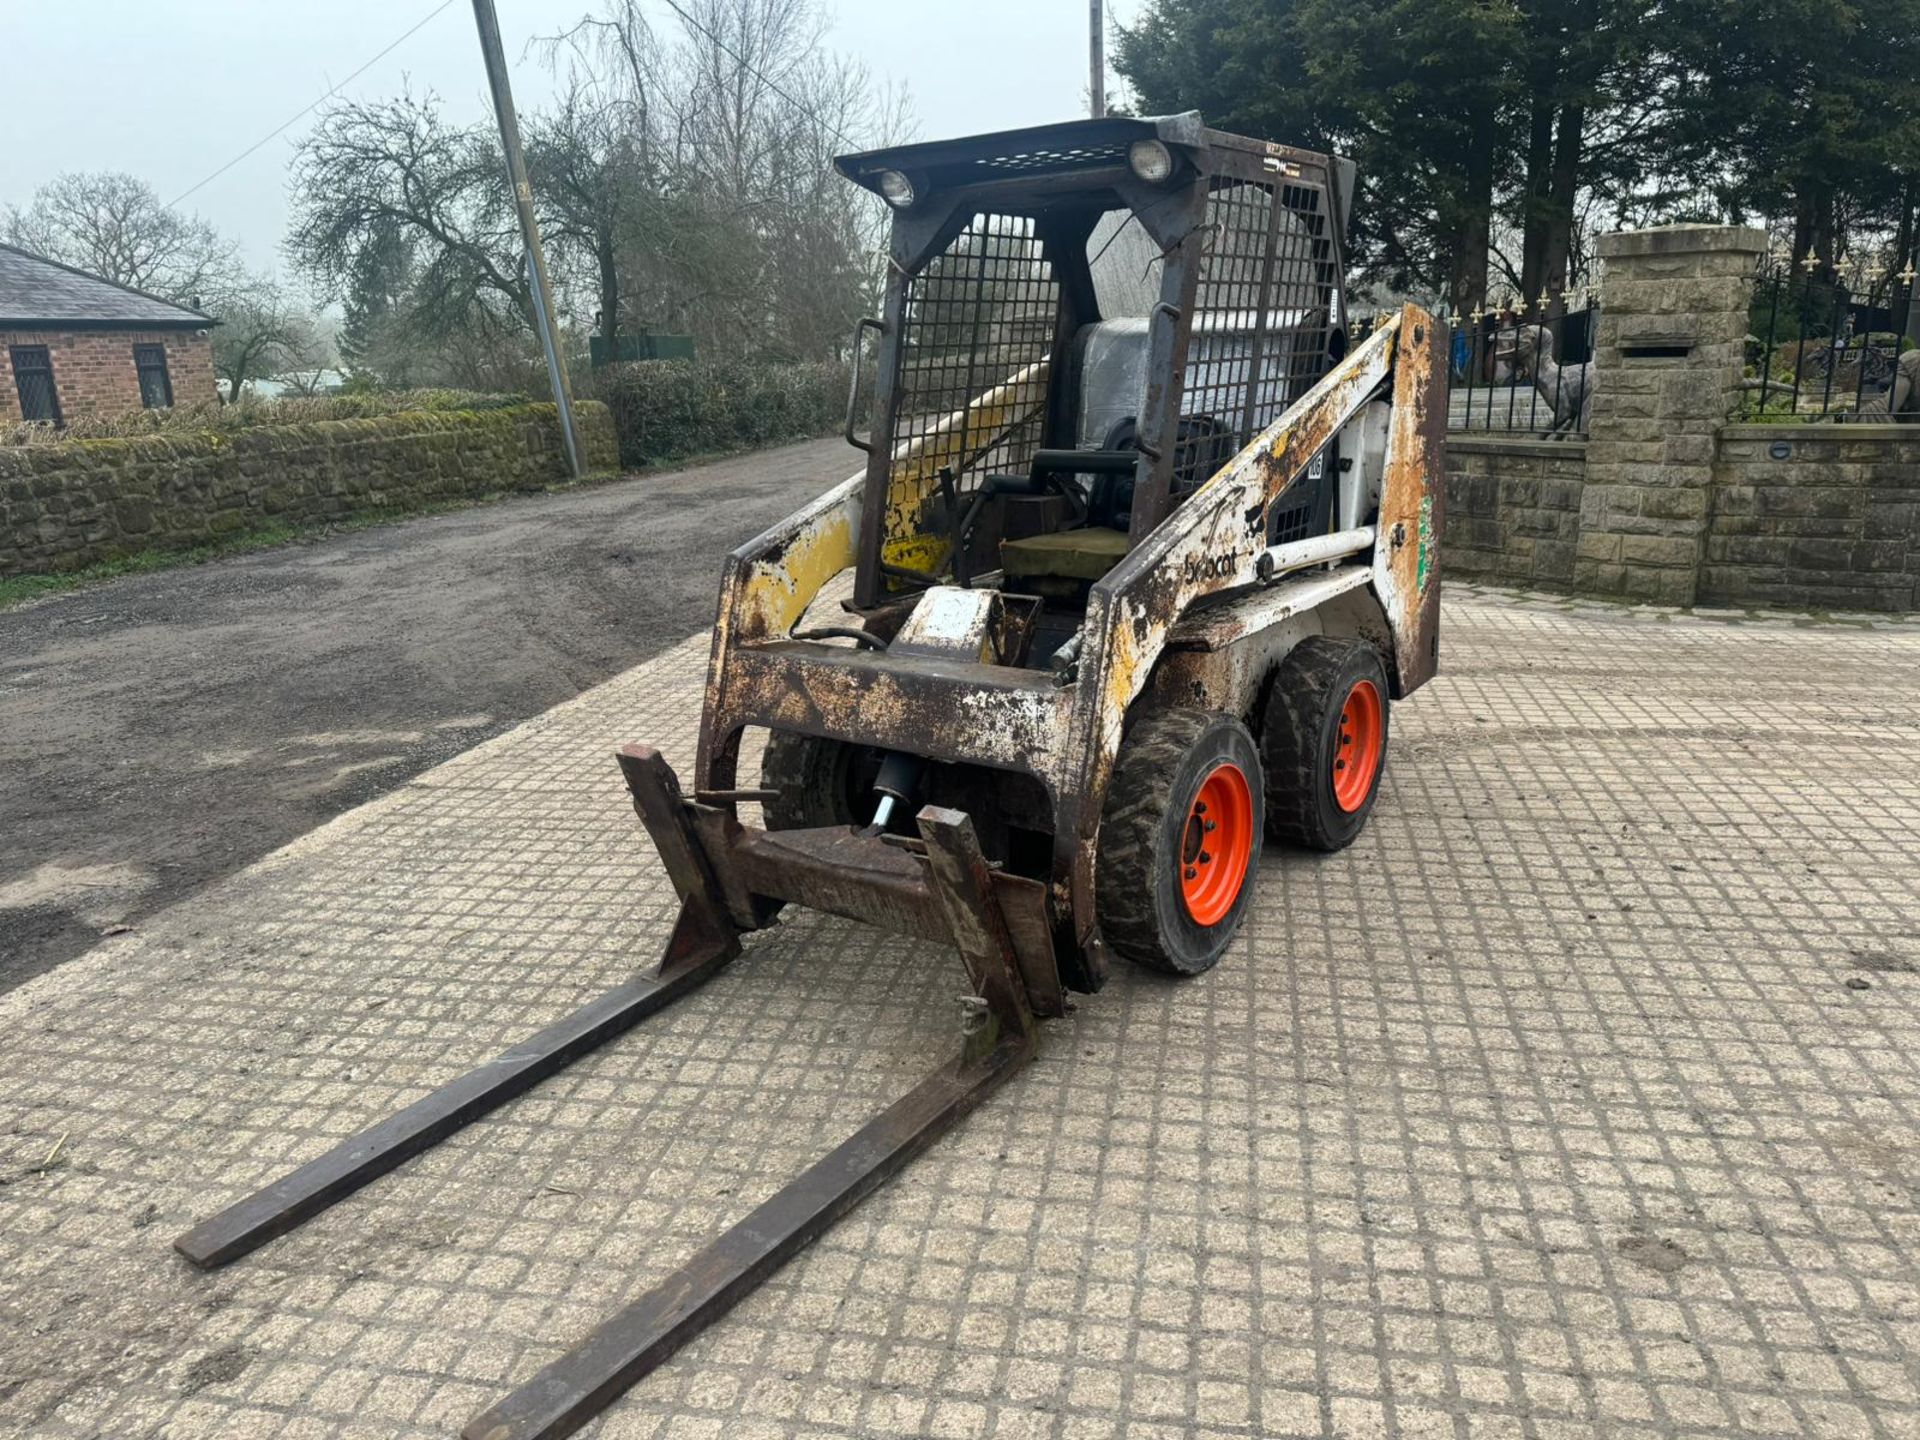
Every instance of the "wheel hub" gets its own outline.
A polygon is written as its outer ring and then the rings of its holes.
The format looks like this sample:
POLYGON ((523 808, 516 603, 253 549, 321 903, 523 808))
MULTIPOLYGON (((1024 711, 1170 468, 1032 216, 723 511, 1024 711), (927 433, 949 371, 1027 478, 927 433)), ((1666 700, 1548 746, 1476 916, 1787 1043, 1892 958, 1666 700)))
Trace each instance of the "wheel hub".
POLYGON ((1189 915, 1199 925, 1215 925, 1231 911, 1247 875, 1253 848, 1253 809, 1251 789, 1245 773, 1236 765, 1226 762, 1214 768, 1203 780, 1191 804, 1184 829, 1180 860, 1182 898, 1189 915))
POLYGON ((1371 680, 1360 680, 1352 687, 1342 705, 1332 763, 1332 787, 1335 801, 1346 814, 1359 810, 1370 795, 1379 770, 1384 738, 1384 704, 1378 688, 1371 680))

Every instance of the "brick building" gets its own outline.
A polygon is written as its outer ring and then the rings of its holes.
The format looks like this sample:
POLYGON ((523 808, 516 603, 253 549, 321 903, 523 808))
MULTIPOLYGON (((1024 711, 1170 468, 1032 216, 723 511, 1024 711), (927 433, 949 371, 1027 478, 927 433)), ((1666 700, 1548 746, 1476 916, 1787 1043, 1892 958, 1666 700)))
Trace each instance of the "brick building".
POLYGON ((75 418, 210 400, 217 396, 209 332, 217 322, 203 314, 0 243, 0 424, 27 419, 64 423, 75 418))

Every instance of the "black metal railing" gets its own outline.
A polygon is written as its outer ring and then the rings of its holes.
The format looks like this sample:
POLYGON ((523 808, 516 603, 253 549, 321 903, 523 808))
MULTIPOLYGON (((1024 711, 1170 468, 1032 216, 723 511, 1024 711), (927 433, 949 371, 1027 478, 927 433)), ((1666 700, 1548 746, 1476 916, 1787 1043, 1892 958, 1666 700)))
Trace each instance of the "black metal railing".
MULTIPOLYGON (((1439 315, 1448 335, 1449 429, 1480 430, 1542 438, 1584 438, 1596 382, 1593 354, 1599 314, 1597 299, 1592 293, 1531 302, 1513 299, 1459 316, 1439 315)), ((1362 339, 1382 317, 1365 315, 1351 322, 1350 341, 1362 339)))
POLYGON ((1895 419, 1920 421, 1920 396, 1911 374, 1919 366, 1901 358, 1916 348, 1905 332, 1915 271, 1912 261, 1865 274, 1843 264, 1841 276, 1817 273, 1817 259, 1808 263, 1767 262, 1755 277, 1738 418, 1750 421, 1884 422, 1895 419))

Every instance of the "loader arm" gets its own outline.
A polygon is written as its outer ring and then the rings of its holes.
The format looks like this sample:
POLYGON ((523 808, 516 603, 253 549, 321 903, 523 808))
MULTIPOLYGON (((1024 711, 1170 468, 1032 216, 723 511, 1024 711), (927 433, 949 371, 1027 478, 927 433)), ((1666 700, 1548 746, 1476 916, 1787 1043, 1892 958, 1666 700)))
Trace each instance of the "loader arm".
POLYGON ((943 467, 964 467, 1000 441, 1007 431, 1045 402, 1047 366, 1031 365, 969 399, 925 433, 900 442, 892 451, 896 464, 889 487, 877 498, 869 472, 863 470, 732 552, 725 564, 713 638, 695 773, 698 790, 726 789, 734 784, 742 714, 755 708, 742 696, 741 651, 786 638, 824 586, 842 572, 856 566, 865 543, 889 565, 937 567, 946 558, 946 540, 923 529, 922 510, 943 467), (881 526, 882 538, 867 536, 867 527, 881 526))
POLYGON ((860 529, 865 472, 853 476, 729 554, 723 570, 709 662, 695 772, 697 788, 725 788, 733 784, 738 742, 737 728, 711 724, 714 717, 725 713, 730 653, 737 647, 786 637, 827 582, 852 565, 860 529))
MULTIPOLYGON (((1087 798, 1105 795, 1130 705, 1142 693, 1177 621, 1201 599, 1259 584, 1270 509, 1323 449, 1378 396, 1391 389, 1391 419, 1374 559, 1374 586, 1389 619, 1401 689, 1410 689, 1431 674, 1439 588, 1434 544, 1443 483, 1438 461, 1445 415, 1444 370, 1434 361, 1439 335, 1428 312, 1410 304, 1387 321, 1210 479, 1091 590, 1083 653, 1098 663, 1083 664, 1081 685, 1095 687, 1076 707, 1076 733, 1071 742, 1087 798)), ((1089 935, 1100 806, 1091 799, 1079 809, 1074 891, 1077 931, 1089 935)))

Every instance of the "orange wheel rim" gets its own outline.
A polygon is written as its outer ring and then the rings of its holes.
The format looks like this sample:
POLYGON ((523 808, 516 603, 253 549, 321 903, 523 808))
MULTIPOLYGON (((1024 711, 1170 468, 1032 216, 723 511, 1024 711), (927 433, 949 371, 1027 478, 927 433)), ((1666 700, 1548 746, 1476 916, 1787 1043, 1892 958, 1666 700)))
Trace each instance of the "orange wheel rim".
POLYGON ((1360 809, 1371 793, 1379 771, 1384 741, 1384 704, 1377 685, 1362 679, 1351 688, 1342 706, 1332 766, 1332 785, 1335 802, 1348 814, 1360 809))
POLYGON ((1190 917, 1199 925, 1213 925, 1226 916, 1239 896, 1251 859, 1255 839, 1252 793, 1245 773, 1235 764, 1223 763, 1206 775, 1189 809, 1180 857, 1182 897, 1190 917))

